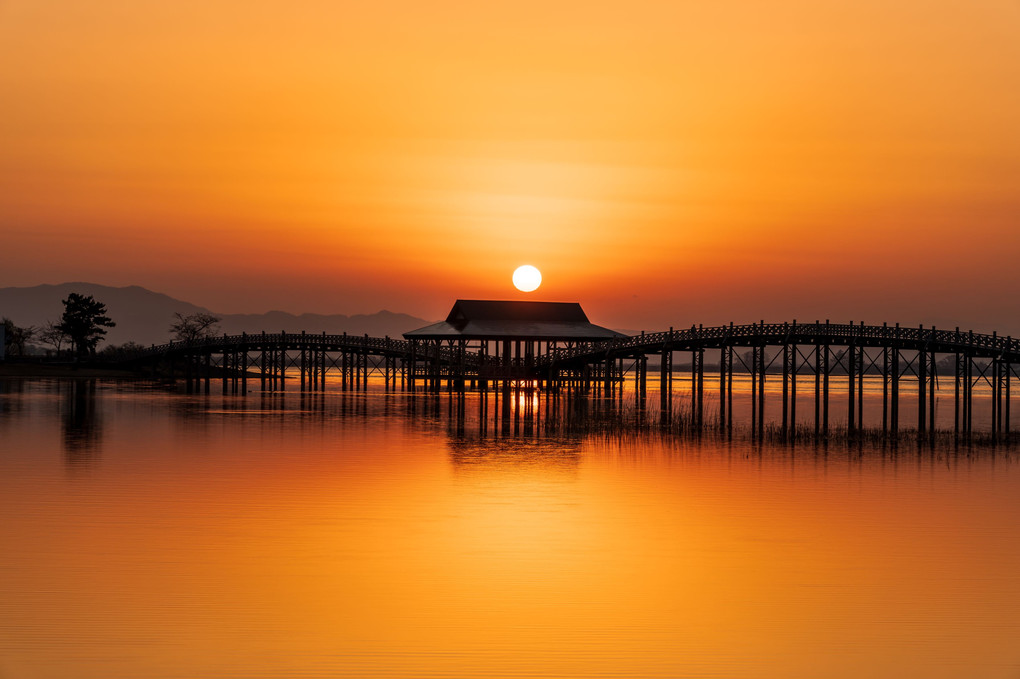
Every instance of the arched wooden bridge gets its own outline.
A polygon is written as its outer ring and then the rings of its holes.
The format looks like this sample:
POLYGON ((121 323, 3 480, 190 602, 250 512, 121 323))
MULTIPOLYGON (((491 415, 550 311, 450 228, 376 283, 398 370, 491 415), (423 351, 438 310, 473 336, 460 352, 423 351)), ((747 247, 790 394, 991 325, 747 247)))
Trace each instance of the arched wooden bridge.
POLYGON ((706 420, 706 390, 717 394, 716 412, 709 418, 720 427, 732 426, 734 372, 751 376, 751 427, 762 429, 765 418, 765 382, 781 384, 782 413, 777 422, 785 432, 798 422, 798 389, 813 393, 815 432, 827 433, 833 409, 839 408, 835 418, 850 432, 863 427, 864 377, 882 377, 882 429, 900 431, 900 406, 908 389, 916 404, 916 432, 934 430, 937 393, 953 392, 954 431, 968 433, 973 429, 974 388, 983 383, 991 389, 991 433, 1009 434, 1012 382, 1020 377, 1020 339, 965 331, 893 325, 815 323, 764 323, 669 330, 598 342, 526 342, 514 352, 491 352, 487 342, 472 347, 463 341, 419 341, 341 334, 267 333, 218 336, 154 346, 130 359, 139 368, 159 369, 184 378, 188 389, 209 389, 211 380, 222 379, 224 390, 247 392, 249 380, 258 380, 262 391, 286 390, 288 382, 302 390, 325 390, 327 373, 336 376, 339 389, 366 390, 370 375, 381 376, 384 389, 419 391, 489 389, 537 388, 557 393, 566 390, 616 399, 624 393, 626 375, 632 374, 634 396, 644 405, 647 396, 650 358, 657 375, 660 412, 671 413, 678 389, 690 400, 690 415, 701 426, 706 420), (674 381, 675 354, 690 355, 689 373, 679 385, 674 381), (713 359, 713 371, 706 375, 706 353, 713 359), (834 391, 838 380, 842 396, 834 391))

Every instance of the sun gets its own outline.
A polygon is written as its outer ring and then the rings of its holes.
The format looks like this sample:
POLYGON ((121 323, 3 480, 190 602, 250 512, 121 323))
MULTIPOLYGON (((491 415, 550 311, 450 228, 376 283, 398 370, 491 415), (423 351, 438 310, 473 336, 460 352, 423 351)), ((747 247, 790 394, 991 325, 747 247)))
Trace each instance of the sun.
POLYGON ((529 265, 522 265, 515 270, 512 277, 513 283, 516 288, 523 292, 530 292, 535 290, 541 285, 542 279, 541 273, 536 267, 529 265))

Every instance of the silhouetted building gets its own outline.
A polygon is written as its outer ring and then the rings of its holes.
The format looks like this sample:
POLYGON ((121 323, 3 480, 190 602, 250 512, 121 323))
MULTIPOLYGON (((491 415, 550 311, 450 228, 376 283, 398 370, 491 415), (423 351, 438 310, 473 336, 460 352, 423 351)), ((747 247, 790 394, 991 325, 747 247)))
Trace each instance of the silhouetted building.
POLYGON ((445 321, 404 333, 404 337, 409 340, 440 341, 477 340, 488 341, 584 342, 602 341, 625 337, 625 335, 591 323, 579 303, 517 301, 457 300, 445 321))
POLYGON ((571 349, 580 345, 627 337, 620 333, 591 323, 578 303, 476 300, 457 300, 446 320, 403 334, 411 343, 408 375, 412 389, 417 379, 422 379, 429 389, 436 391, 443 379, 462 387, 467 376, 476 377, 484 387, 488 380, 502 380, 505 389, 509 384, 508 380, 533 379, 539 374, 538 364, 542 356, 561 349, 571 349))

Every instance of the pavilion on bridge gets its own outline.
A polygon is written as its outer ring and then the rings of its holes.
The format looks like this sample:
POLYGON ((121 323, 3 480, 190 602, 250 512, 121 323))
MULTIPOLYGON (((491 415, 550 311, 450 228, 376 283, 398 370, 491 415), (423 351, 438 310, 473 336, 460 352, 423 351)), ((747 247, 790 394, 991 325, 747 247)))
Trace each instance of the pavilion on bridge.
POLYGON ((579 303, 521 301, 457 300, 444 321, 405 333, 403 337, 412 343, 412 372, 427 378, 440 379, 445 365, 452 369, 453 374, 475 373, 480 379, 519 379, 534 375, 536 358, 557 349, 570 349, 583 344, 625 338, 624 334, 592 324, 579 303), (478 362, 476 366, 467 365, 472 361, 478 362))

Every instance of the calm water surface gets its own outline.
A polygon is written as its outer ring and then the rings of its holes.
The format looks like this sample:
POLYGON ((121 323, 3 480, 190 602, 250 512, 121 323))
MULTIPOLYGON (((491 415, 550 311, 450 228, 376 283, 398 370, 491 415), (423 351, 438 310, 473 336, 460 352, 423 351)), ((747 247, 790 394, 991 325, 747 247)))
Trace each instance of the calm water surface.
POLYGON ((528 421, 505 432, 473 396, 464 402, 390 394, 184 396, 132 383, 0 382, 0 678, 186 677, 1020 677, 1020 466, 1015 450, 782 447, 615 431, 587 434, 528 421))

